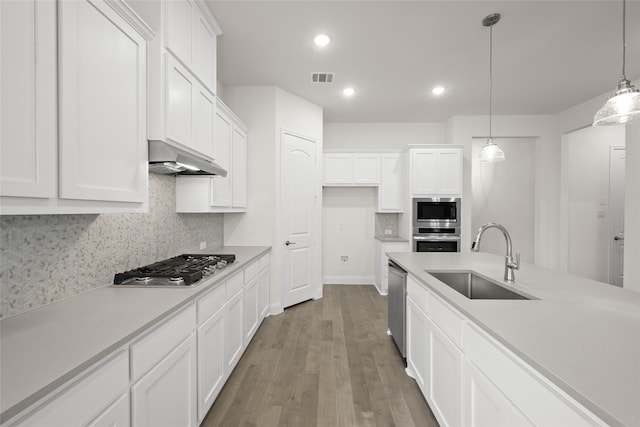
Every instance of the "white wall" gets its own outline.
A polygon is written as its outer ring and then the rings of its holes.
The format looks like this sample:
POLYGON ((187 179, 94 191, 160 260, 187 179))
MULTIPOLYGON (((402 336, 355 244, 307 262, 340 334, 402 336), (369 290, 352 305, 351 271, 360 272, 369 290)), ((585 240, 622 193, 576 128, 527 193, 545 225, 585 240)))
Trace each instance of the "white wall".
POLYGON ((405 149, 408 144, 445 144, 445 134, 446 128, 444 123, 324 123, 324 149, 405 149))
POLYGON ((562 171, 563 209, 567 209, 564 225, 561 230, 563 234, 563 252, 566 251, 566 269, 569 273, 604 282, 609 282, 608 268, 609 250, 609 221, 608 210, 609 188, 609 147, 613 145, 625 145, 625 128, 617 127, 589 127, 566 134, 562 142, 562 171))
MULTIPOLYGON (((534 259, 535 221, 535 148, 536 140, 527 138, 511 139, 500 138, 495 141, 505 153, 507 161, 496 163, 481 163, 478 159, 486 139, 475 139, 472 144, 472 208, 471 235, 474 236, 478 229, 487 222, 496 222, 506 227, 512 240, 514 254, 519 253, 522 261, 532 263, 534 259)), ((503 256, 507 253, 505 239, 499 230, 487 230, 481 240, 481 250, 503 256)))
POLYGON ((624 274, 624 287, 633 290, 640 291, 640 179, 640 123, 631 124, 626 126, 626 166, 625 170, 626 176, 625 207, 625 243, 624 274))
MULTIPOLYGON (((493 136, 503 138, 530 138, 535 140, 535 222, 534 259, 536 264, 551 268, 559 268, 558 231, 559 227, 557 217, 559 209, 560 187, 560 144, 552 116, 493 116, 493 136)), ((447 138, 450 143, 464 145, 463 176, 463 200, 472 198, 471 169, 472 159, 471 146, 473 138, 486 138, 488 134, 488 116, 456 116, 447 121, 447 138)), ((463 251, 468 251, 476 230, 472 230, 472 203, 463 203, 463 212, 461 244, 463 251)))
POLYGON ((324 187, 323 192, 322 264, 322 271, 323 283, 329 283, 350 284, 355 283, 370 284, 374 283, 374 260, 375 210, 377 203, 377 190, 373 187, 324 187), (349 256, 349 263, 342 263, 340 258, 344 255, 349 256))
MULTIPOLYGON (((626 125, 626 162, 625 223, 624 287, 640 291, 640 248, 640 197, 640 124, 626 125)), ((556 124, 556 132, 559 139, 565 134, 591 125, 595 112, 603 106, 609 94, 599 96, 564 111, 555 116, 556 124)), ((559 215, 566 218, 567 213, 565 209, 560 211, 559 215)), ((633 82, 636 87, 640 86, 640 80, 633 82)), ((563 201, 567 196, 563 194, 563 201)))
MULTIPOLYGON (((249 128, 247 147, 247 181, 248 201, 247 212, 242 214, 225 214, 224 229, 226 245, 266 245, 272 247, 271 258, 271 312, 276 313, 282 310, 282 272, 283 246, 281 233, 280 184, 280 138, 282 130, 289 130, 309 137, 317 141, 318 158, 322 159, 322 108, 274 86, 229 86, 224 88, 224 101, 249 128)), ((321 160, 317 169, 318 195, 321 190, 321 160)), ((317 241, 316 262, 320 266, 320 255, 321 241, 317 241)), ((321 202, 317 206, 318 217, 317 230, 320 230, 321 202)), ((321 293, 319 270, 315 278, 315 284, 321 293)))

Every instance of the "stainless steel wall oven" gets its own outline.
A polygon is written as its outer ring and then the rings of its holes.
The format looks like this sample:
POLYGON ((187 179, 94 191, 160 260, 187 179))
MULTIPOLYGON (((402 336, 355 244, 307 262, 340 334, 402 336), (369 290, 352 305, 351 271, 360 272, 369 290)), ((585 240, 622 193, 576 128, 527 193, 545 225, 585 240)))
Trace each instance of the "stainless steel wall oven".
POLYGON ((461 203, 461 198, 417 198, 413 200, 413 252, 460 252, 460 245, 461 203))

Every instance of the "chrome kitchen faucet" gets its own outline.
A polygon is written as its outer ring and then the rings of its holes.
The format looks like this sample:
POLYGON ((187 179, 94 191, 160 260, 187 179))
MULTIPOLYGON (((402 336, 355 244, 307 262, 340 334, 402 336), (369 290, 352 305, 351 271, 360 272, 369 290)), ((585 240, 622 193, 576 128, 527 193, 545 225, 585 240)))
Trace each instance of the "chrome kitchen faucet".
POLYGON ((514 270, 518 270, 520 265, 520 254, 516 254, 516 259, 514 260, 512 253, 512 244, 510 235, 506 228, 500 224, 491 222, 492 223, 487 223, 480 227, 471 247, 472 251, 478 252, 480 247, 480 241, 481 237, 485 231, 491 228, 498 228, 504 235, 506 242, 506 250, 505 263, 504 280, 509 283, 513 283, 515 281, 514 270))

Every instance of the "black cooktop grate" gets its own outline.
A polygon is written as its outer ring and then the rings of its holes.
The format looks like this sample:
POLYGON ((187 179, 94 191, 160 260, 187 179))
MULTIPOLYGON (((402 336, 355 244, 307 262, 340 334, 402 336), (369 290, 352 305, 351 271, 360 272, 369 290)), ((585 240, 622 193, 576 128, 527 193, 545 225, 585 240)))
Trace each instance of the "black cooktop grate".
POLYGON ((161 278, 182 278, 185 285, 189 285, 201 279, 206 268, 216 264, 220 261, 225 261, 229 264, 235 261, 235 255, 227 254, 184 254, 121 273, 114 274, 114 284, 120 284, 129 279, 148 277, 161 278))

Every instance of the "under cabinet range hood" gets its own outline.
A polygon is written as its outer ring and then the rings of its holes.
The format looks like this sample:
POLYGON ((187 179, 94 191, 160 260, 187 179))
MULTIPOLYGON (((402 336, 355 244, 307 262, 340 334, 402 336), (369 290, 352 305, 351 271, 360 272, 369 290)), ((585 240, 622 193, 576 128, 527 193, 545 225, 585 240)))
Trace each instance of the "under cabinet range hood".
POLYGON ((164 174, 195 175, 219 175, 225 177, 227 176, 227 171, 213 161, 213 159, 202 154, 198 154, 189 151, 167 142, 158 140, 149 140, 149 171, 153 173, 164 174))

